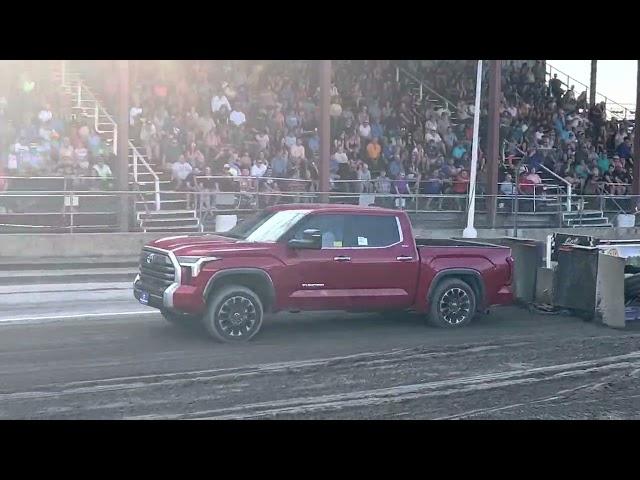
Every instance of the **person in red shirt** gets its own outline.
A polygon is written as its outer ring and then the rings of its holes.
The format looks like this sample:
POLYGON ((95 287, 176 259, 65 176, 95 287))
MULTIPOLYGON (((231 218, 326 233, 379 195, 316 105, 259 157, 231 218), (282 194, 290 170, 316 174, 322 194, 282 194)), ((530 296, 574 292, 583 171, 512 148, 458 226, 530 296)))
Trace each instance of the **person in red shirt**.
POLYGON ((460 210, 464 211, 464 207, 466 199, 462 196, 467 194, 469 185, 469 173, 467 170, 463 170, 454 178, 452 189, 452 193, 458 195, 457 200, 460 210))

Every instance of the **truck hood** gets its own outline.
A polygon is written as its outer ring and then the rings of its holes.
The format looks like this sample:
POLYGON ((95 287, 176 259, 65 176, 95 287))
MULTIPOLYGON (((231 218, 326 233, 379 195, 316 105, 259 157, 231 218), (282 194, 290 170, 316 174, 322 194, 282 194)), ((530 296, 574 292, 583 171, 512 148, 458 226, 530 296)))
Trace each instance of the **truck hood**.
POLYGON ((147 244, 147 246, 161 249, 171 251, 177 256, 213 256, 214 254, 229 253, 243 253, 269 250, 274 244, 239 241, 231 238, 218 235, 210 235, 188 236, 185 235, 162 238, 147 244))

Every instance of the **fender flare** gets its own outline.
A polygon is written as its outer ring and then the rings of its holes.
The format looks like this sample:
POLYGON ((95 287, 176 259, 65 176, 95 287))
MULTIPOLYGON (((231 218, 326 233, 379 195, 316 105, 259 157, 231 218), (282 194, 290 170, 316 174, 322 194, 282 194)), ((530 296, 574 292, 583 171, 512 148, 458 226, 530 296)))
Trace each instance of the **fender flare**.
POLYGON ((275 303, 276 297, 276 293, 273 281, 269 274, 265 270, 258 268, 231 268, 218 271, 208 280, 203 291, 203 299, 205 303, 215 282, 226 277, 234 275, 243 275, 258 278, 262 281, 266 282, 267 286, 267 298, 268 304, 271 308, 275 303))
MULTIPOLYGON (((426 296, 427 303, 429 303, 432 294, 439 281, 444 278, 452 276, 453 277, 460 275, 471 275, 477 280, 479 291, 479 296, 476 309, 483 309, 486 302, 486 294, 484 280, 479 271, 468 268, 451 268, 439 271, 434 277, 431 282, 426 296)), ((469 286, 473 288, 473 284, 469 286)))

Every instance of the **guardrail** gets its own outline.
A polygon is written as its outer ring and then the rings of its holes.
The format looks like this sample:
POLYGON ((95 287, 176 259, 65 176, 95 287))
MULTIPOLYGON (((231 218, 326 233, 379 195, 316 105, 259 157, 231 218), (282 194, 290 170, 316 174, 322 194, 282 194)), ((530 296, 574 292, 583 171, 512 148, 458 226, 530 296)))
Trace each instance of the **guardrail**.
MULTIPOLYGON (((38 191, 0 192, 0 227, 6 229, 65 231, 71 232, 84 230, 105 231, 118 229, 119 199, 124 195, 134 207, 138 191, 106 191, 77 189, 64 191, 38 191)), ((287 203, 317 203, 324 193, 313 191, 266 191, 257 189, 250 191, 198 191, 186 192, 166 191, 162 194, 175 198, 184 198, 188 195, 193 197, 197 212, 202 220, 209 216, 224 213, 250 213, 269 206, 287 203)), ((437 214, 449 214, 448 221, 463 224, 469 207, 467 194, 421 194, 414 191, 402 194, 339 192, 327 192, 330 203, 368 205, 402 210, 412 213, 437 214)), ((530 194, 496 195, 498 214, 503 217, 502 224, 515 226, 525 218, 532 219, 539 216, 548 227, 562 227, 562 211, 557 204, 565 200, 564 196, 548 189, 544 195, 534 189, 530 194), (558 202, 549 202, 550 197, 556 197, 558 202)), ((614 195, 574 196, 599 207, 605 212, 622 213, 636 213, 639 197, 614 195)), ((486 203, 493 196, 477 194, 475 212, 480 214, 487 213, 486 203)))

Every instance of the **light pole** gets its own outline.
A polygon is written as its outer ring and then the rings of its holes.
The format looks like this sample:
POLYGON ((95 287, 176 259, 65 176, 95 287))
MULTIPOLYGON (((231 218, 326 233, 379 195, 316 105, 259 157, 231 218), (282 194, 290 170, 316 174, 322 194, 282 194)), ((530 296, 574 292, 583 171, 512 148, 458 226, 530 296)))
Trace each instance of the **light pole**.
POLYGON ((463 238, 477 238, 477 231, 474 226, 475 206, 477 164, 479 133, 480 109, 480 105, 482 81, 482 60, 479 60, 477 69, 476 92, 475 103, 473 136, 472 153, 470 170, 469 204, 467 216, 467 226, 463 232, 463 238))

